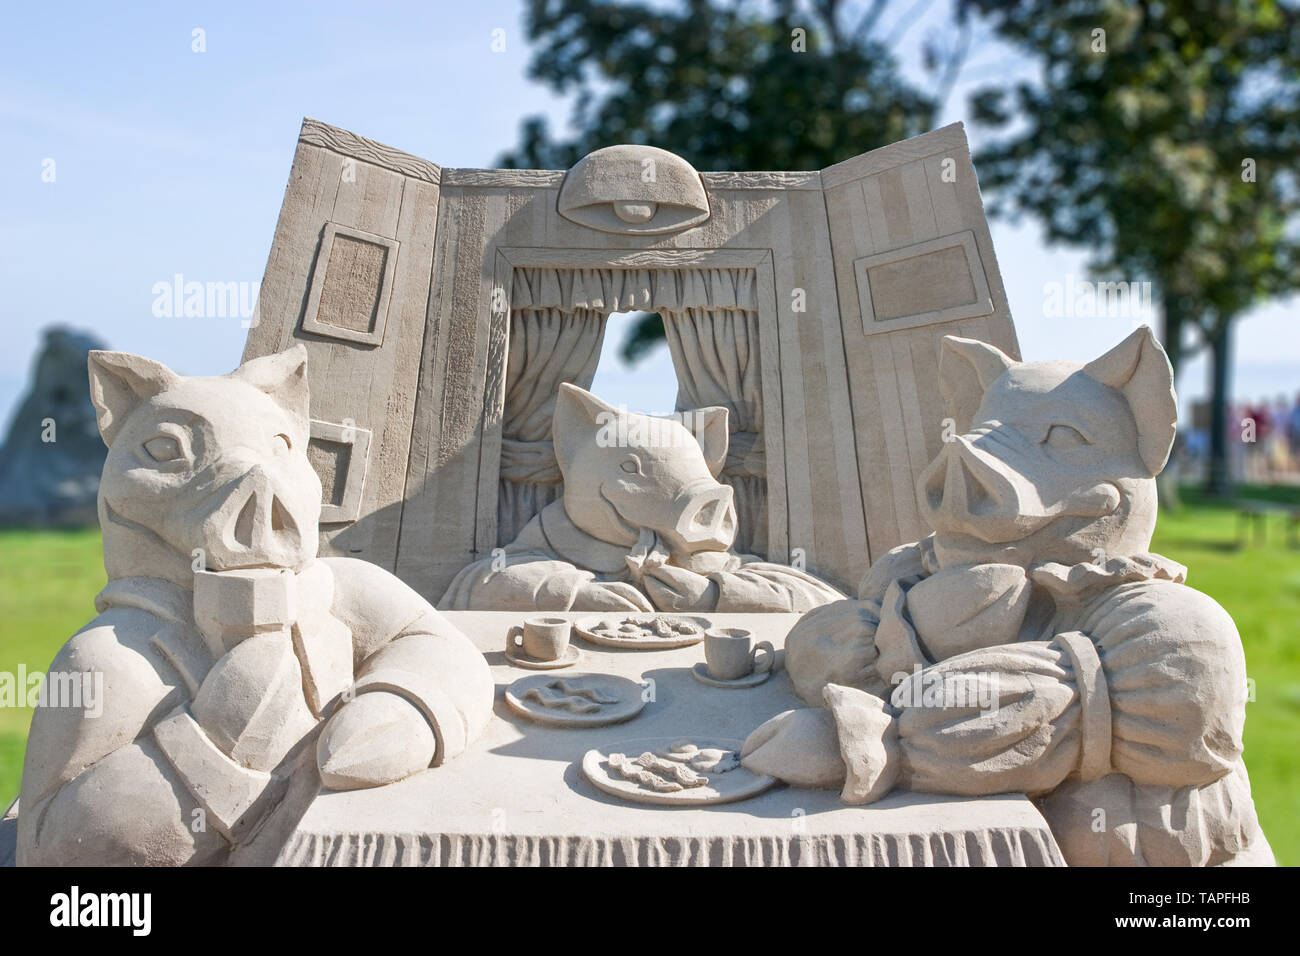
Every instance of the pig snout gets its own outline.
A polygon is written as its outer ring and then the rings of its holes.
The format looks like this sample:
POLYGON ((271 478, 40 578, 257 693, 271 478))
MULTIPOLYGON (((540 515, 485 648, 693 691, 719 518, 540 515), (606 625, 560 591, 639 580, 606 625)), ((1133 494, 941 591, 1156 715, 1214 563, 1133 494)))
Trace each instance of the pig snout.
POLYGON ((965 533, 986 542, 998 544, 1022 540, 1063 516, 1099 517, 1113 512, 1119 503, 1119 490, 1108 481, 1080 487, 1076 477, 1055 465, 1043 452, 1015 431, 995 424, 952 439, 919 479, 920 498, 925 517, 934 530, 965 533))
POLYGON ((711 550, 727 550, 733 544, 737 528, 737 518, 732 489, 726 485, 711 483, 709 487, 688 492, 681 497, 683 505, 673 529, 673 536, 682 551, 690 553, 711 550))
POLYGON ((200 528, 209 569, 216 571, 256 567, 297 567, 308 556, 304 547, 304 529, 311 531, 311 522, 295 516, 295 501, 261 465, 254 465, 241 476, 223 487, 213 496, 214 506, 200 528))

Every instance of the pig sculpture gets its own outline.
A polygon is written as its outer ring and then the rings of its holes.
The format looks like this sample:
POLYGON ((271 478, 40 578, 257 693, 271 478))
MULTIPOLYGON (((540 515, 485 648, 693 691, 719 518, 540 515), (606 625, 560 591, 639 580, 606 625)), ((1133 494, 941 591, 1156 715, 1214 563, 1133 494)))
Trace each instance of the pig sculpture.
POLYGON ((611 406, 578 386, 566 383, 559 387, 552 428, 555 453, 564 482, 564 494, 533 518, 500 554, 462 568, 438 604, 443 609, 698 611, 802 611, 845 597, 837 589, 801 570, 730 552, 737 521, 731 489, 715 478, 727 455, 728 411, 717 406, 684 413, 681 421, 632 413, 611 406))
POLYGON ((28 741, 21 789, 18 864, 166 864, 241 862, 241 854, 292 822, 321 786, 350 789, 382 785, 447 761, 465 749, 489 720, 494 688, 485 661, 471 643, 412 590, 375 565, 349 558, 316 558, 321 486, 307 458, 309 423, 305 349, 300 345, 284 353, 253 359, 225 377, 185 378, 148 359, 117 352, 90 352, 91 395, 108 452, 98 502, 108 583, 95 601, 99 616, 65 643, 52 665, 28 741), (59 674, 90 678, 99 689, 94 713, 48 697, 59 674))
POLYGON ((1242 753, 1247 684, 1242 646, 1232 620, 1211 598, 1184 585, 1185 568, 1148 550, 1156 519, 1155 477, 1165 464, 1175 433, 1176 406, 1169 360, 1145 326, 1092 363, 1017 363, 992 346, 951 336, 944 340, 939 375, 958 433, 918 480, 918 496, 934 534, 889 552, 871 567, 855 599, 828 605, 806 614, 787 639, 787 668, 801 697, 815 708, 779 714, 752 733, 742 751, 746 766, 804 786, 840 787, 848 803, 871 803, 896 788, 965 795, 1025 792, 1037 802, 1071 865, 1177 865, 1272 864, 1272 853, 1257 821, 1242 753))

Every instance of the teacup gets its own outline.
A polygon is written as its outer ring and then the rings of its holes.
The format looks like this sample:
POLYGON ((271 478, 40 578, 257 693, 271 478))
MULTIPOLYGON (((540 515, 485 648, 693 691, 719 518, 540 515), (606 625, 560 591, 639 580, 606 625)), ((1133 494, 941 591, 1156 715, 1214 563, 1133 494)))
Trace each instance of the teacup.
POLYGON ((761 674, 770 671, 775 661, 775 650, 770 641, 762 641, 754 644, 752 632, 742 628, 716 628, 705 632, 704 643, 706 664, 710 675, 716 680, 737 680, 753 674, 761 674), (758 653, 761 649, 767 651, 762 660, 758 662, 758 653))
POLYGON ((507 651, 516 656, 521 642, 524 655, 538 661, 552 661, 560 659, 568 649, 571 633, 571 623, 563 618, 553 617, 533 617, 525 620, 522 626, 517 625, 511 628, 507 635, 507 651))

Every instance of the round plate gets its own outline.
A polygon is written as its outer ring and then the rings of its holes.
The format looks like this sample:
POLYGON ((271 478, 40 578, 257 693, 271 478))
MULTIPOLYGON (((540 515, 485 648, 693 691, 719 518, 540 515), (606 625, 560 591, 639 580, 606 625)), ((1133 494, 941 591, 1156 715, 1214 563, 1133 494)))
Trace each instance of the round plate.
POLYGON ((642 685, 628 678, 601 673, 574 673, 561 676, 535 675, 518 679, 506 689, 505 698, 507 705, 517 713, 539 723, 559 727, 594 727, 623 722, 636 716, 646 704, 642 685), (585 712, 575 711, 566 706, 548 706, 536 697, 568 699, 581 707, 588 703, 596 709, 585 712), (532 698, 528 696, 530 691, 538 691, 532 698))
POLYGON ((623 614, 610 613, 583 618, 574 624, 575 631, 585 639, 597 644, 615 647, 628 647, 643 650, 663 650, 690 646, 703 641, 704 633, 713 626, 710 620, 700 616, 677 614, 652 615, 648 614, 623 614), (660 617, 689 621, 702 629, 698 635, 675 638, 645 637, 620 638, 608 632, 592 630, 603 621, 621 623, 628 620, 638 621, 650 617, 660 617))
POLYGON ((742 689, 754 687, 763 684, 771 675, 771 669, 760 672, 755 672, 737 679, 724 680, 713 677, 708 670, 707 663, 701 661, 693 667, 691 672, 695 679, 708 686, 727 689, 742 689))
POLYGON ((507 661, 511 664, 522 668, 534 670, 551 670, 569 667, 575 664, 582 659, 582 651, 575 645, 571 644, 560 658, 553 660, 538 660, 524 654, 520 648, 506 649, 504 653, 507 661))
POLYGON ((623 741, 587 751, 582 760, 581 769, 588 781, 601 791, 628 801, 665 806, 700 806, 732 802, 756 796, 775 785, 778 781, 771 776, 755 774, 741 765, 723 773, 708 773, 709 784, 668 792, 653 791, 619 776, 608 768, 609 753, 621 753, 633 759, 647 751, 659 753, 668 751, 671 745, 680 741, 689 741, 702 749, 713 747, 739 752, 743 742, 739 739, 679 737, 658 737, 623 741))

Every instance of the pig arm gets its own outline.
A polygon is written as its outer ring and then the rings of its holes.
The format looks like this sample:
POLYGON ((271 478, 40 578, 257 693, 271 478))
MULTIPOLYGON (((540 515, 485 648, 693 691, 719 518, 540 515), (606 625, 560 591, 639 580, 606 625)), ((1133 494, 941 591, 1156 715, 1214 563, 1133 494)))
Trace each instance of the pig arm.
MULTIPOLYGON (((353 630, 356 704, 368 694, 378 692, 396 695, 416 710, 432 728, 437 744, 432 763, 437 766, 463 752, 483 730, 491 715, 494 687, 486 661, 473 644, 412 589, 386 571, 368 562, 346 558, 326 558, 336 582, 331 612, 353 630)), ((329 748, 332 726, 322 733, 329 748)), ((341 716, 351 704, 346 704, 337 716, 341 716)), ((371 784, 392 782, 378 779, 371 784)))
MULTIPOLYGON (((925 668, 895 689, 891 707, 861 690, 830 685, 824 695, 832 718, 819 738, 823 752, 833 747, 841 759, 844 800, 853 803, 872 802, 897 783, 917 791, 974 795, 1008 792, 1045 793, 1071 777, 1086 781, 1117 772, 1140 784, 1177 787, 1206 785, 1231 774, 1241 754, 1246 690, 1244 660, 1236 630, 1227 614, 1206 596, 1172 582, 1150 581, 1116 587, 1084 617, 1084 630, 1058 634, 1052 641, 1011 644, 971 651, 925 668)), ((745 761, 750 768, 771 772, 790 750, 779 727, 756 730, 745 761)), ((797 721, 806 738, 812 719, 781 715, 788 724, 797 721)), ((823 766, 817 786, 830 779, 823 766)))
POLYGON ((24 764, 19 823, 18 860, 19 865, 168 865, 221 862, 230 844, 205 819, 184 780, 167 759, 152 734, 153 726, 187 698, 183 683, 148 641, 161 625, 159 619, 139 610, 117 608, 107 611, 66 643, 52 663, 49 673, 86 673, 103 675, 102 714, 71 707, 37 707, 34 713, 24 764))
POLYGON ((928 540, 896 547, 876 561, 859 586, 858 598, 832 601, 806 612, 790 631, 785 642, 786 668, 800 697, 812 707, 823 703, 823 691, 827 684, 837 684, 862 689, 881 696, 887 696, 892 675, 899 669, 911 671, 911 665, 898 659, 908 648, 885 648, 882 662, 882 648, 877 646, 877 634, 884 612, 883 607, 888 596, 892 605, 901 599, 902 592, 896 581, 909 586, 927 576, 927 556, 931 551, 928 540))
POLYGON ((704 574, 667 564, 644 571, 643 582, 655 607, 661 610, 685 612, 802 612, 844 599, 844 595, 832 586, 805 572, 783 565, 751 559, 742 562, 738 568, 704 574))
POLYGON ((654 611, 646 597, 625 581, 599 581, 595 573, 558 559, 543 550, 518 552, 507 549, 505 568, 494 567, 494 559, 488 558, 472 563, 458 573, 438 603, 438 607, 444 610, 592 611, 654 611))

